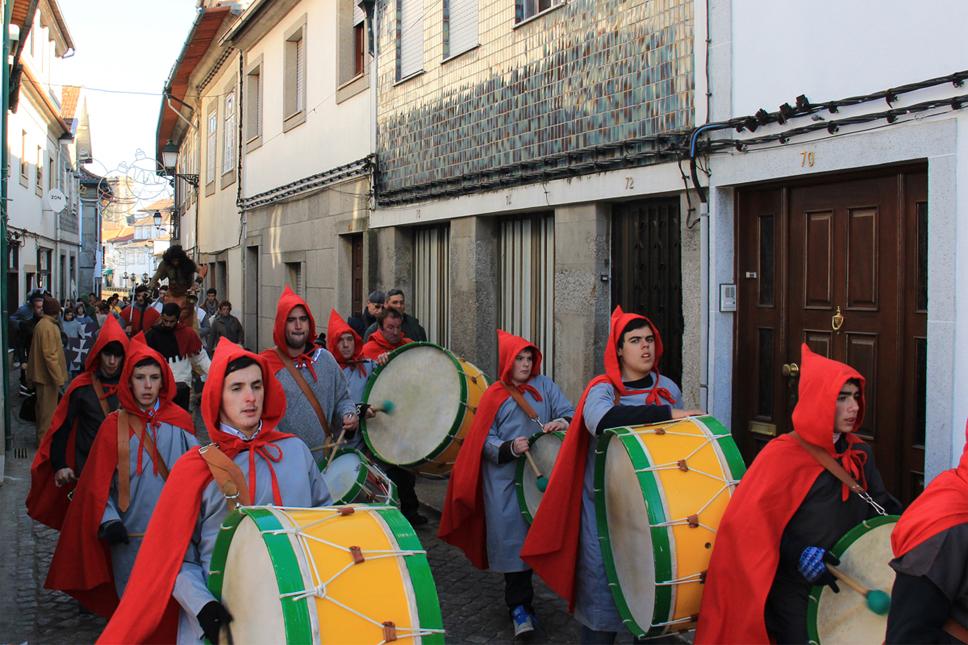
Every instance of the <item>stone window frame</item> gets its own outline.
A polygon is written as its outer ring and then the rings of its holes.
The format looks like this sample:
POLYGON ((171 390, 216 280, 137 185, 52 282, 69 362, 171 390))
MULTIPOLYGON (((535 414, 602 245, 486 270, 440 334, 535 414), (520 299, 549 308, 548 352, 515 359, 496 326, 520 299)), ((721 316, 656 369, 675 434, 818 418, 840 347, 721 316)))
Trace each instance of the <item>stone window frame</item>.
POLYGON ((369 89, 369 77, 371 69, 371 62, 367 53, 368 37, 365 14, 363 23, 354 23, 356 0, 338 0, 337 9, 337 71, 336 103, 339 104, 369 89), (362 44, 363 69, 361 73, 355 73, 355 58, 357 54, 355 38, 357 24, 361 24, 363 33, 362 44), (352 69, 353 73, 347 73, 347 69, 352 69))
POLYGON ((218 99, 212 99, 208 104, 206 112, 205 150, 206 154, 205 175, 205 195, 208 196, 214 194, 216 189, 216 178, 218 171, 218 99), (214 122, 215 127, 212 126, 214 122))
POLYGON ((20 184, 25 187, 29 187, 29 166, 26 157, 28 134, 26 130, 22 130, 21 143, 20 166, 20 184))
POLYGON ((309 57, 307 47, 307 14, 303 14, 286 31, 284 35, 283 76, 283 132, 286 132, 306 122, 308 97, 307 70, 309 57), (300 84, 297 75, 301 75, 302 104, 299 103, 300 97, 298 91, 300 84), (301 70, 298 63, 300 52, 302 61, 301 70))
MULTIPOLYGON (((403 75, 402 64, 403 45, 402 22, 401 16, 403 0, 395 0, 395 7, 396 11, 395 22, 395 82, 392 84, 395 86, 417 77, 425 73, 424 64, 424 60, 425 50, 423 41, 421 44, 421 64, 419 68, 414 70, 407 74, 403 75)), ((420 32, 424 33, 424 15, 421 13, 420 24, 420 32)))
POLYGON ((259 54, 249 64, 245 71, 243 91, 244 98, 243 107, 243 113, 245 121, 245 127, 244 132, 246 153, 252 152, 261 146, 263 142, 264 104, 264 80, 263 55, 259 54))
POLYGON ((235 184, 238 159, 238 129, 239 107, 237 84, 237 78, 234 74, 223 89, 220 99, 223 109, 219 120, 223 126, 220 139, 222 155, 220 166, 220 190, 235 184), (231 133, 229 131, 229 123, 226 112, 226 104, 231 96, 233 113, 231 120, 231 133), (225 155, 230 149, 232 154, 232 165, 230 169, 225 169, 226 160, 225 155), (231 148, 225 144, 230 135, 232 139, 231 148))

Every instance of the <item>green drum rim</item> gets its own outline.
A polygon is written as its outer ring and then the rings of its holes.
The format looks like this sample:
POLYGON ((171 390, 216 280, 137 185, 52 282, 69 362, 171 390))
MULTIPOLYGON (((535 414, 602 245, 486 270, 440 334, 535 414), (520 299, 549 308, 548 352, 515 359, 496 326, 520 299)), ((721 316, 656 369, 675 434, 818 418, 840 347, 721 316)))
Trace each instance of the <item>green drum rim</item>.
MULTIPOLYGON (((839 559, 849 547, 863 535, 875 528, 891 523, 896 523, 899 519, 900 515, 886 515, 884 516, 876 516, 863 521, 854 527, 841 537, 829 551, 839 559)), ((813 585, 808 597, 807 617, 808 642, 817 645, 821 643, 817 622, 820 597, 825 585, 813 585)))
POLYGON ((716 441, 729 469, 731 477, 734 481, 739 481, 746 471, 745 463, 730 430, 723 425, 720 421, 710 414, 692 418, 701 423, 716 437, 716 441))
MULTIPOLYGON (((596 451, 594 480, 596 501, 596 520, 600 546, 612 595, 624 624, 634 636, 641 638, 665 634, 665 626, 644 628, 634 619, 619 585, 608 529, 605 489, 605 460, 610 441, 614 438, 619 440, 637 471, 653 465, 630 427, 620 427, 606 430, 598 440, 596 451)), ((671 580, 672 568, 670 537, 671 528, 656 526, 669 520, 654 472, 636 472, 640 489, 647 508, 653 545, 653 561, 656 580, 671 580)), ((668 585, 656 585, 653 615, 653 621, 663 622, 667 620, 672 609, 672 588, 668 585)))
MULTIPOLYGON (((374 507, 375 511, 388 525, 400 549, 417 552, 404 558, 416 599, 418 618, 422 629, 444 630, 436 584, 423 547, 412 526, 398 509, 389 507, 374 507)), ((435 633, 421 637, 422 642, 432 645, 444 645, 444 633, 435 633)))
MULTIPOLYGON (((526 458, 518 458, 515 472, 515 484, 516 496, 522 516, 529 525, 533 523, 533 518, 527 507, 523 483, 524 474, 524 470, 526 466, 526 458)), ((565 436, 564 431, 554 431, 550 433, 546 433, 541 430, 528 437, 529 448, 537 439, 546 434, 553 434, 563 441, 565 436)), ((550 473, 544 475, 550 479, 550 473)))
MULTIPOLYGON (((265 531, 280 530, 284 528, 272 511, 262 507, 242 507, 230 513, 223 522, 214 546, 207 585, 216 598, 221 599, 225 565, 233 536, 244 518, 249 517, 259 530, 272 562, 279 594, 296 593, 305 589, 300 565, 287 534, 269 534, 265 531)), ((313 640, 308 599, 279 598, 279 602, 283 613, 287 643, 307 643, 313 640)))
MULTIPOLYGON (((467 376, 464 372, 457 357, 450 351, 436 343, 416 341, 402 346, 392 351, 387 362, 374 369, 367 382, 363 394, 363 403, 368 403, 372 388, 378 379, 379 374, 391 363, 393 358, 402 353, 418 347, 428 346, 441 350, 450 359, 458 373, 460 388, 460 396, 459 411, 453 424, 445 437, 432 452, 423 458, 414 462, 402 464, 392 464, 402 467, 417 467, 433 460, 447 449, 463 424, 467 411, 468 388, 467 383, 467 376)), ((365 443, 372 454, 380 460, 386 463, 391 463, 375 449, 369 438, 365 419, 360 419, 360 429, 365 443)), ((482 371, 485 387, 488 382, 482 371)))
MULTIPOLYGON (((365 468, 361 468, 357 473, 356 482, 346 494, 332 503, 335 505, 343 505, 351 502, 362 490, 367 477, 367 472, 365 468)), ((328 460, 324 466, 319 467, 320 472, 323 472, 328 465, 333 462, 340 456, 347 453, 356 453, 363 464, 367 460, 364 454, 360 451, 354 448, 344 448, 339 450, 333 455, 332 459, 328 460)))

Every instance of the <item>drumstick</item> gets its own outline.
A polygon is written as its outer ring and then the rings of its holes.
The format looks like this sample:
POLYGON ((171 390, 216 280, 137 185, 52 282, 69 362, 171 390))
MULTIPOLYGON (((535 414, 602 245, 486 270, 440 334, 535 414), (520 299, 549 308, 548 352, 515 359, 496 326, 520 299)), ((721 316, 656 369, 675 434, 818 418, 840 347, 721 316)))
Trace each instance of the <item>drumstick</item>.
POLYGON ((345 426, 341 431, 334 445, 326 462, 327 464, 331 463, 334 457, 340 446, 344 440, 345 435, 346 431, 345 426))
POLYGON ((389 400, 385 400, 378 406, 371 406, 370 410, 371 409, 375 412, 382 412, 391 415, 393 412, 395 407, 395 403, 389 400))
POLYGON ((889 610, 891 601, 890 597, 886 592, 876 589, 868 589, 856 579, 831 565, 826 563, 827 569, 838 579, 856 592, 865 597, 868 609, 874 613, 880 615, 886 615, 889 610))
MULTIPOLYGON (((529 451, 525 451, 525 455, 528 462, 532 468, 536 477, 536 485, 540 492, 545 492, 548 484, 548 478, 541 473, 529 451)), ((530 419, 544 432, 544 425, 537 416, 530 419)))

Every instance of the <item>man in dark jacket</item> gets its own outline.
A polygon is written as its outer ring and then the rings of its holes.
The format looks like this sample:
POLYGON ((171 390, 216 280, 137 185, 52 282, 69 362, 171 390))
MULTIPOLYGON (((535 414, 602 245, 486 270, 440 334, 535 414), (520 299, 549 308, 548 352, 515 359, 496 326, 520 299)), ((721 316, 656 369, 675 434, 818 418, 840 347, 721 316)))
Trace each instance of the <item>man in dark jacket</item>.
POLYGON ((240 321, 235 316, 231 314, 232 306, 229 301, 223 300, 219 305, 216 315, 211 323, 211 327, 208 336, 208 350, 210 357, 214 352, 215 348, 219 342, 220 338, 224 337, 233 342, 239 344, 244 344, 244 330, 240 321))
MULTIPOLYGON (((420 324, 418 319, 406 313, 405 298, 403 290, 395 288, 387 291, 385 307, 389 309, 393 309, 399 312, 403 318, 403 322, 402 326, 403 336, 413 341, 421 342, 427 340, 426 332, 420 324)), ((373 322, 367 329, 364 337, 364 341, 369 340, 369 336, 377 330, 378 326, 378 322, 373 322)))
POLYGON ((384 307, 386 297, 383 291, 375 290, 369 294, 367 304, 359 315, 353 315, 348 318, 347 322, 350 326, 361 338, 366 334, 366 330, 372 325, 376 323, 377 318, 382 311, 384 307))

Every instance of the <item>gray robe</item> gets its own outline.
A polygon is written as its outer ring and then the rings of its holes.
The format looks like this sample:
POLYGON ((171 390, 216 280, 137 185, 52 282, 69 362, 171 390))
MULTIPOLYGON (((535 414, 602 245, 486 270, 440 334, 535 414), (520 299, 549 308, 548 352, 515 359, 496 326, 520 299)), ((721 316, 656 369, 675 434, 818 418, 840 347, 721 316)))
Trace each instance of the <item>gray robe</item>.
MULTIPOLYGON (((624 631, 625 627, 615 605, 608 581, 598 539, 594 490, 595 453, 597 441, 595 431, 600 421, 614 405, 615 390, 610 383, 602 383, 591 388, 586 399, 583 414, 585 426, 592 435, 587 454, 584 476, 578 560, 576 570, 576 585, 575 618, 582 624, 596 631, 624 631)), ((669 379, 660 375, 659 386, 667 389, 676 401, 674 407, 682 409, 682 396, 679 387, 669 379)), ((630 396, 621 396, 620 405, 645 406, 646 393, 630 396)))
MULTIPOLYGON (((148 451, 135 436, 129 438, 129 458, 130 488, 129 507, 122 513, 117 506, 118 494, 117 471, 113 476, 109 494, 101 523, 120 520, 129 534, 129 544, 115 544, 110 547, 112 570, 118 596, 123 594, 146 530, 165 482, 160 473, 155 474, 152 460, 148 451), (137 472, 138 451, 142 452, 142 473, 137 472)), ((167 423, 161 423, 153 437, 159 454, 170 471, 179 457, 193 447, 198 445, 197 439, 190 432, 167 423)))
MULTIPOLYGON (((502 573, 524 571, 530 568, 518 557, 528 530, 528 525, 522 516, 515 487, 515 476, 518 458, 501 464, 499 458, 501 445, 518 437, 528 437, 539 431, 538 427, 520 408, 512 398, 508 397, 499 408, 484 445, 481 474, 483 489, 487 535, 487 556, 490 570, 502 573)), ((574 408, 555 383, 548 377, 539 375, 527 382, 541 394, 542 401, 536 401, 530 392, 525 392, 524 398, 532 407, 542 423, 566 417, 570 419, 574 413, 574 408)))
MULTIPOLYGON (((175 582, 172 594, 181 607, 178 630, 178 643, 198 643, 204 636, 196 616, 207 603, 215 600, 206 583, 214 546, 221 525, 228 514, 225 498, 217 484, 211 480, 202 493, 200 510, 193 535, 185 554, 184 561, 175 582)), ((296 438, 286 438, 274 443, 283 451, 282 460, 270 464, 275 471, 283 507, 315 507, 329 505, 332 501, 323 479, 306 445, 296 438)), ((256 474, 256 493, 252 505, 273 505, 273 498, 269 463, 257 454, 255 458, 256 474)), ((242 451, 233 459, 249 482, 249 451, 242 451)))
MULTIPOLYGON (((367 383, 376 366, 375 362, 368 360, 364 360, 361 364, 363 368, 363 373, 361 374, 357 365, 353 365, 341 368, 343 375, 346 380, 349 392, 350 400, 354 403, 361 403, 363 400, 363 394, 367 383)), ((363 446, 363 441, 362 434, 359 430, 344 442, 344 447, 349 448, 358 449, 363 446)))
MULTIPOLYGON (((335 434, 330 441, 335 441, 342 428, 344 415, 356 413, 355 405, 349 394, 347 383, 340 367, 330 353, 326 349, 318 348, 313 353, 313 366, 317 378, 314 382, 312 373, 305 367, 297 368, 313 391, 324 413, 328 415, 330 430, 335 434)), ((282 385, 287 399, 286 413, 277 427, 279 431, 293 434, 301 438, 309 446, 316 463, 322 463, 328 455, 328 449, 324 448, 327 438, 316 413, 297 383, 287 369, 283 368, 276 372, 276 376, 282 385)))

